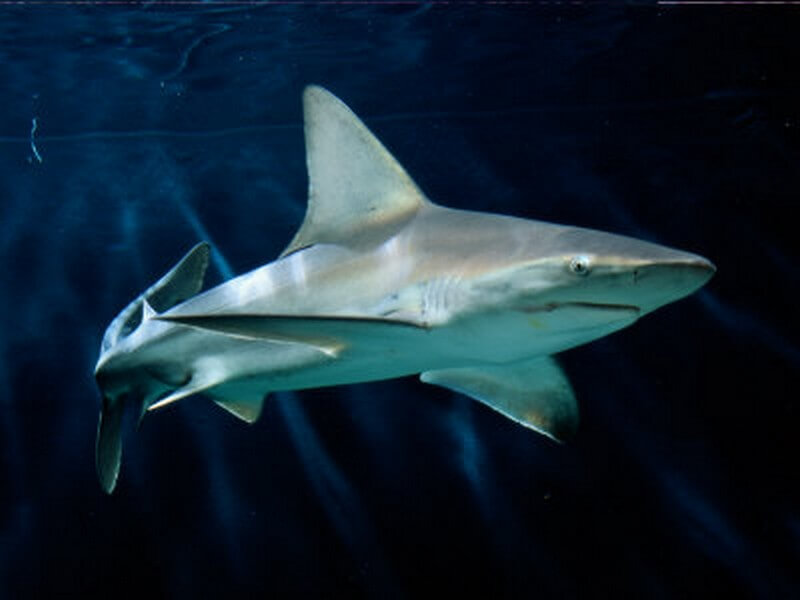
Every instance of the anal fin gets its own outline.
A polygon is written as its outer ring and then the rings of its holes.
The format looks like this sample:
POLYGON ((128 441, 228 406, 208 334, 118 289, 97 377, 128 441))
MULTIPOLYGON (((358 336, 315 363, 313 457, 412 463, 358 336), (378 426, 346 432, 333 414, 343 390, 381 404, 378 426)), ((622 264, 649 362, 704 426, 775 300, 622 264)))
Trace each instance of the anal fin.
POLYGON ((557 441, 564 441, 572 436, 577 429, 579 414, 573 390, 565 374, 552 357, 542 357, 535 359, 499 365, 490 364, 471 367, 446 369, 423 372, 420 377, 423 382, 439 385, 472 397, 517 422, 557 441))

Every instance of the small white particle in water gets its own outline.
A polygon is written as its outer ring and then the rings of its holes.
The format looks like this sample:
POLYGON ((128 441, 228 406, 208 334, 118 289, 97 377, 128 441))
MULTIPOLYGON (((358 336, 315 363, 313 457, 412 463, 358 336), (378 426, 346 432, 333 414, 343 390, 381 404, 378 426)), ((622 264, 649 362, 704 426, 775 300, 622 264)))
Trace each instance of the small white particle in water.
POLYGON ((35 141, 35 135, 38 125, 36 116, 32 120, 32 126, 30 134, 30 139, 31 149, 36 159, 39 163, 44 162, 36 146, 35 141))

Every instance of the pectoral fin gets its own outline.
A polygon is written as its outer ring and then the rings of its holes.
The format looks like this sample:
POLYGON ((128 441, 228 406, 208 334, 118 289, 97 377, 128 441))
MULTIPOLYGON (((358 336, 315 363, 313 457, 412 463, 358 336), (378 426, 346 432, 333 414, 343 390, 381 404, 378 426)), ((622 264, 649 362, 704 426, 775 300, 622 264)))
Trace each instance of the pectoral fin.
POLYGON ((420 375, 423 382, 439 385, 464 394, 478 400, 517 422, 557 441, 564 441, 572 436, 577 428, 579 417, 578 409, 573 390, 565 374, 552 357, 546 357, 508 364, 426 371, 420 375))

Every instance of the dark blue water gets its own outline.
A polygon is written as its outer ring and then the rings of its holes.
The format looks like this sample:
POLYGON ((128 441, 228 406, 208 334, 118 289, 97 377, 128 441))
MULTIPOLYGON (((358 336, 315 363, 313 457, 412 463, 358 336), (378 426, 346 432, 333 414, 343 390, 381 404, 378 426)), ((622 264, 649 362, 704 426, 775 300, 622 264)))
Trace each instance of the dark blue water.
POLYGON ((398 4, 394 5, 164 5, 154 2, 124 6, 26 5, 0 7, 0 526, 0 597, 15 598, 131 593, 159 597, 260 597, 270 595, 417 597, 439 590, 449 598, 468 591, 483 597, 790 597, 799 593, 800 535, 798 368, 798 191, 800 187, 800 11, 790 7, 706 7, 398 4), (215 244, 214 280, 271 261, 290 240, 304 213, 306 189, 300 96, 308 82, 326 86, 361 115, 435 202, 605 229, 691 250, 713 259, 719 272, 702 292, 649 316, 628 330, 562 355, 583 410, 576 441, 561 447, 460 396, 410 379, 272 395, 258 424, 246 427, 199 396, 150 417, 128 439, 120 483, 111 498, 101 492, 94 473, 94 439, 99 401, 92 376, 102 333, 112 317, 201 238, 215 244))

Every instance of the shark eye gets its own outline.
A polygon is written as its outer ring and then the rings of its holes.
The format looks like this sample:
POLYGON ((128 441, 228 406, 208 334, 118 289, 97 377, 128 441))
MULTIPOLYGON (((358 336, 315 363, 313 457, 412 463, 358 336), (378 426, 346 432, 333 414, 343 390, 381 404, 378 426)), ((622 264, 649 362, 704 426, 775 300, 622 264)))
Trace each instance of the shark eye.
POLYGON ((584 276, 588 275, 590 268, 590 261, 588 257, 583 255, 577 255, 570 260, 569 267, 572 272, 577 275, 584 276))

